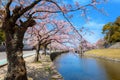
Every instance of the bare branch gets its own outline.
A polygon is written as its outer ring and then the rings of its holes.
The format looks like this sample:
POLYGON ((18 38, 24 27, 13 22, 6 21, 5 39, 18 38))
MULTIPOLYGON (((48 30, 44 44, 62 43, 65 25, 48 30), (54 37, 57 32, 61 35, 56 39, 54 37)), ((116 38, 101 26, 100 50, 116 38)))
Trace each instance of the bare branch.
POLYGON ((26 12, 32 8, 42 0, 35 0, 32 4, 26 7, 19 12, 19 15, 22 15, 26 12))
POLYGON ((9 17, 10 17, 10 12, 9 8, 13 0, 9 0, 5 8, 6 10, 6 18, 9 17))
POLYGON ((21 20, 21 23, 20 28, 23 29, 24 32, 24 29, 28 29, 26 28, 31 27, 36 24, 35 20, 32 19, 34 18, 29 18, 27 21, 23 22, 21 20))
MULTIPOLYGON (((74 26, 67 17, 66 17, 64 12, 62 12, 62 10, 60 6, 55 2, 51 0, 48 1, 56 5, 62 13, 65 19, 69 22, 71 26, 74 30, 79 36, 81 39, 82 37, 82 36, 74 26)), ((69 12, 79 10, 87 6, 90 6, 90 4, 86 4, 88 5, 82 6, 74 10, 67 11, 69 12)))
POLYGON ((37 12, 42 12, 53 13, 61 13, 61 11, 55 11, 43 10, 37 10, 33 12, 32 13, 32 14, 39 13, 37 12))
MULTIPOLYGON (((33 8, 36 4, 37 4, 42 0, 35 0, 33 3, 26 7, 21 10, 21 7, 18 7, 17 12, 16 14, 13 14, 13 19, 15 23, 16 21, 16 20, 26 12, 33 8)), ((16 9, 16 8, 15 7, 15 9, 16 9)))

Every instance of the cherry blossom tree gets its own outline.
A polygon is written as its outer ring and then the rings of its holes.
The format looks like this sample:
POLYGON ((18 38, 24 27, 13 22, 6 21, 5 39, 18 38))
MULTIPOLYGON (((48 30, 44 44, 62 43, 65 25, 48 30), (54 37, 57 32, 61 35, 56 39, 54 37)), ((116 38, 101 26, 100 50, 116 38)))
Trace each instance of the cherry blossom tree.
POLYGON ((100 1, 96 0, 91 0, 90 3, 89 3, 85 5, 79 5, 79 3, 73 4, 65 3, 64 0, 58 1, 60 0, 0 0, 0 10, 1 10, 6 13, 5 14, 1 14, 0 12, 0 22, 2 23, 0 26, 0 27, 5 33, 6 39, 5 37, 7 59, 8 61, 8 67, 7 74, 5 80, 27 80, 27 75, 26 71, 25 62, 23 58, 22 47, 23 49, 23 38, 25 33, 28 28, 34 26, 38 21, 35 19, 43 19, 47 17, 46 15, 49 14, 62 13, 62 15, 71 25, 75 32, 79 34, 77 30, 75 28, 70 22, 66 15, 69 12, 77 11, 78 10, 83 12, 83 17, 88 7, 90 6, 99 11, 101 10, 99 9, 97 9, 96 6, 97 5, 101 3, 101 1, 105 1, 103 0, 100 1), (42 17, 38 17, 37 17, 38 15, 42 17), (45 16, 43 17, 41 16, 45 16))
POLYGON ((44 47, 44 53, 46 56, 46 49, 48 45, 54 42, 60 43, 62 44, 64 40, 62 39, 67 39, 69 35, 68 35, 70 31, 71 33, 71 28, 68 26, 70 26, 69 23, 62 20, 56 21, 58 20, 51 20, 53 21, 45 20, 45 21, 40 23, 33 27, 28 29, 27 32, 27 33, 29 44, 36 47, 36 54, 35 61, 38 61, 39 57, 40 46, 44 47), (48 28, 47 24, 48 24, 52 27, 53 26, 53 28, 49 29, 48 28), (31 35, 29 38, 28 34, 31 35), (50 25, 51 23, 52 25, 50 25))

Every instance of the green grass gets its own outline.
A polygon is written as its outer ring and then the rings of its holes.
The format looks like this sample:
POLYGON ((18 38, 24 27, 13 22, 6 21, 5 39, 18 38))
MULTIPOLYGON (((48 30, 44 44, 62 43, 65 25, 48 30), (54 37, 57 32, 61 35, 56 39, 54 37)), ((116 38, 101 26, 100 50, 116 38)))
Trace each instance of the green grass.
POLYGON ((94 55, 98 57, 102 57, 116 59, 120 59, 120 49, 93 49, 95 50, 91 50, 84 53, 90 55, 88 54, 93 55, 94 55))

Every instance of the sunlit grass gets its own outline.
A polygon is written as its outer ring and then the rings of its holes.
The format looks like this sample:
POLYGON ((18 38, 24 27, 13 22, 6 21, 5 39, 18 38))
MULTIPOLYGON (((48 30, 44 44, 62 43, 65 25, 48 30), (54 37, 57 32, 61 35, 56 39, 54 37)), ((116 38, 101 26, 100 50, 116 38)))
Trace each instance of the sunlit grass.
POLYGON ((120 49, 96 49, 92 50, 85 52, 87 54, 94 55, 100 57, 110 58, 115 59, 120 59, 120 49))

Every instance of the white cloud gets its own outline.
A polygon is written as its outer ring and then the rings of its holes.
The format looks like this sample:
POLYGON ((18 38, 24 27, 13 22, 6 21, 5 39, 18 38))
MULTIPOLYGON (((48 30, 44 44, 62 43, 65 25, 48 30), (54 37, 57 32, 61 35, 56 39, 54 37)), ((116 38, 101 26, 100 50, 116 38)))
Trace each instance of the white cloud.
POLYGON ((91 21, 83 25, 84 27, 89 29, 89 31, 86 31, 88 34, 87 34, 84 36, 86 40, 88 40, 89 42, 94 43, 98 40, 98 39, 103 38, 103 34, 101 33, 102 32, 102 28, 104 24, 103 23, 98 23, 99 22, 91 21), (94 34, 92 34, 90 35, 90 32, 93 32, 94 34), (89 31, 91 31, 89 32, 89 31))
POLYGON ((96 29, 101 29, 102 28, 104 24, 103 23, 93 22, 95 21, 91 21, 83 25, 85 27, 93 29, 93 28, 96 29))

